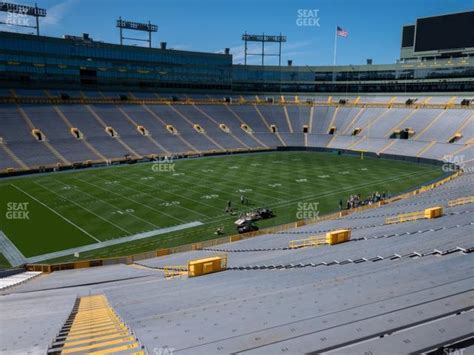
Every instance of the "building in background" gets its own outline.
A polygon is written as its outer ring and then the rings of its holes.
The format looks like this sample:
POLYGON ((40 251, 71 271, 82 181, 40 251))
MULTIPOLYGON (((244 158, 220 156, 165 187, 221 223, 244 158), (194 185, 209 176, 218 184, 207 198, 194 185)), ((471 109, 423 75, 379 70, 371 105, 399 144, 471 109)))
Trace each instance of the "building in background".
POLYGON ((34 88, 60 87, 80 89, 174 91, 239 92, 295 92, 314 93, 333 92, 337 93, 372 92, 421 92, 426 91, 439 92, 474 91, 474 32, 472 28, 474 21, 474 11, 416 19, 416 24, 404 26, 402 30, 401 61, 393 64, 372 64, 371 59, 364 65, 326 66, 295 66, 288 60, 288 66, 232 65, 232 56, 227 50, 222 54, 174 50, 166 48, 166 44, 162 43, 161 48, 147 48, 98 42, 85 33, 82 37, 70 36, 56 38, 6 32, 0 32, 0 85, 5 87, 20 86, 34 88))

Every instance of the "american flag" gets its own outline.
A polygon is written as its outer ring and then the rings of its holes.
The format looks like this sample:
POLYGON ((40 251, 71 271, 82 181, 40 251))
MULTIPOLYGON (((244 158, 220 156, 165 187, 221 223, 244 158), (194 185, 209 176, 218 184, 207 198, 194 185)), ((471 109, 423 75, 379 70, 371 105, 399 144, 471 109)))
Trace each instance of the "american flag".
POLYGON ((345 30, 338 26, 337 27, 337 32, 336 30, 337 35, 342 37, 347 38, 349 33, 345 30))

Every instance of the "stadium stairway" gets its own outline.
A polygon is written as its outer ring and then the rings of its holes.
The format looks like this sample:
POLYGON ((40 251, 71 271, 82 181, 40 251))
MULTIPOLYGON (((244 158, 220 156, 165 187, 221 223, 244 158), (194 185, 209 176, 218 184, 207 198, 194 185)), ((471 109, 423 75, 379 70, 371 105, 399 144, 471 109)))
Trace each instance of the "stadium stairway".
POLYGON ((47 354, 79 354, 87 352, 89 354, 95 354, 118 353, 133 350, 136 355, 146 354, 143 350, 137 351, 142 347, 136 338, 130 330, 121 320, 109 305, 104 295, 92 295, 78 298, 75 303, 72 312, 49 348, 47 354))

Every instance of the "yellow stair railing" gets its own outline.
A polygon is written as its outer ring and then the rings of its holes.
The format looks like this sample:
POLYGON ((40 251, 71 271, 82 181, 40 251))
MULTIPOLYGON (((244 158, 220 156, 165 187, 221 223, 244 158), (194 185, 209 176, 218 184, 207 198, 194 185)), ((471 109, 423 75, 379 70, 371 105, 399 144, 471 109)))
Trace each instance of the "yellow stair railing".
POLYGON ((293 240, 289 242, 289 248, 294 249, 317 246, 324 245, 329 245, 338 244, 350 240, 351 236, 351 230, 347 229, 338 230, 327 232, 326 235, 318 235, 303 239, 293 240))
POLYGON ((473 196, 463 197, 457 199, 451 200, 448 202, 448 206, 451 207, 472 203, 474 203, 474 194, 473 196))
POLYGON ((163 268, 165 279, 170 279, 175 277, 186 276, 188 275, 188 270, 186 265, 179 265, 175 266, 166 266, 163 268))
POLYGON ((323 235, 319 236, 313 236, 308 238, 296 240, 293 240, 289 242, 289 248, 292 249, 302 248, 316 246, 326 244, 326 237, 323 235))
POLYGON ((429 219, 441 217, 443 214, 443 207, 438 206, 419 211, 402 214, 392 217, 386 218, 384 224, 391 224, 400 223, 422 219, 429 219))

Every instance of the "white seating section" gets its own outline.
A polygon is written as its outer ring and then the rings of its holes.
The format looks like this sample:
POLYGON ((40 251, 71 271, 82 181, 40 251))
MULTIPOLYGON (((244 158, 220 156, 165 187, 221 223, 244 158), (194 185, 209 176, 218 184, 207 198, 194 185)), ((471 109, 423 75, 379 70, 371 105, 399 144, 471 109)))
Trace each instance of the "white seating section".
POLYGON ((0 290, 8 289, 8 288, 19 285, 40 275, 42 273, 40 272, 29 271, 25 272, 9 276, 4 278, 0 278, 0 290))

